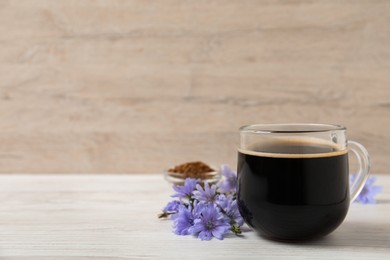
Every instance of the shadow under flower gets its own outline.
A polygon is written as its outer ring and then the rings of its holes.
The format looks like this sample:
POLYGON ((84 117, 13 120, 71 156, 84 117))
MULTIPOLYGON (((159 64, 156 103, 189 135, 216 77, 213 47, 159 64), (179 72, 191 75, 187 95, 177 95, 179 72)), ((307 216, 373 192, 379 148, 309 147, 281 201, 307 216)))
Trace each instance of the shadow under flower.
POLYGON ((390 199, 376 199, 376 204, 390 204, 390 199))

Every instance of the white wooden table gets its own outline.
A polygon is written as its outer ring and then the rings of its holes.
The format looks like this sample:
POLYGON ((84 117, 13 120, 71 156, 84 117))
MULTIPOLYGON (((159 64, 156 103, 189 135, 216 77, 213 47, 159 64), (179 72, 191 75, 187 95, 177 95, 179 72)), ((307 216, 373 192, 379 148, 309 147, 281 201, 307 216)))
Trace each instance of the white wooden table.
POLYGON ((390 259, 390 176, 378 175, 378 183, 384 186, 384 190, 378 197, 378 204, 374 205, 353 204, 345 221, 335 232, 323 239, 304 243, 292 244, 279 243, 265 240, 249 230, 243 233, 243 237, 229 237, 222 240, 202 241, 190 236, 175 236, 171 230, 171 221, 158 219, 157 214, 170 198, 171 188, 163 179, 162 174, 156 175, 6 175, 0 176, 0 259, 163 259, 177 259, 181 258, 200 259, 275 259, 279 258, 298 259, 390 259))

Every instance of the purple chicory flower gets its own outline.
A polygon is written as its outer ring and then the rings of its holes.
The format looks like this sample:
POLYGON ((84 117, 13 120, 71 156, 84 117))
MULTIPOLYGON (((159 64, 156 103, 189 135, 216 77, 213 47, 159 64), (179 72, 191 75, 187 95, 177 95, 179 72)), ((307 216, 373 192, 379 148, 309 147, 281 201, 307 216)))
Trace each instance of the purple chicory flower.
POLYGON ((199 218, 195 218, 193 226, 188 229, 190 233, 198 236, 202 240, 209 240, 214 237, 220 240, 224 238, 222 237, 228 232, 230 227, 229 223, 229 219, 221 214, 212 204, 207 204, 203 210, 199 218))
POLYGON ((216 200, 216 205, 217 205, 221 208, 222 212, 225 216, 229 218, 230 222, 231 225, 242 226, 244 222, 244 221, 238 209, 237 201, 235 198, 234 200, 232 195, 228 195, 226 196, 222 194, 222 195, 219 196, 217 202, 216 200))
POLYGON ((170 197, 177 197, 180 199, 184 198, 185 197, 190 197, 195 188, 199 180, 191 178, 186 178, 183 186, 173 186, 173 189, 177 192, 170 197))
POLYGON ((199 179, 187 178, 182 186, 173 186, 175 193, 171 196, 177 198, 167 203, 162 213, 157 216, 160 218, 170 218, 173 222, 173 232, 178 235, 194 235, 202 240, 209 240, 215 237, 222 240, 226 233, 231 232, 237 235, 241 233, 241 227, 244 221, 239 212, 236 197, 236 173, 230 169, 227 165, 221 165, 221 173, 225 178, 218 185, 206 183, 201 184, 199 179))
POLYGON ((189 205, 187 206, 183 205, 179 205, 178 210, 176 214, 172 215, 173 223, 173 230, 175 234, 180 235, 187 235, 192 234, 188 231, 194 224, 194 220, 199 217, 204 207, 203 203, 200 203, 194 202, 194 206, 189 205))
POLYGON ((177 200, 173 200, 169 202, 168 202, 166 206, 164 207, 162 211, 165 212, 175 212, 177 211, 179 206, 181 203, 181 202, 177 200))
POLYGON ((194 198, 200 201, 207 203, 214 202, 217 198, 216 188, 218 188, 214 184, 210 187, 208 183, 204 183, 204 188, 202 188, 202 186, 198 184, 196 186, 196 190, 193 192, 194 198))
MULTIPOLYGON (((369 176, 362 190, 357 197, 354 202, 358 203, 367 204, 374 204, 376 203, 375 196, 382 191, 383 187, 381 186, 374 185, 375 180, 376 182, 376 177, 372 176, 369 176)), ((351 175, 350 177, 350 181, 352 184, 356 177, 356 175, 351 175)))
POLYGON ((220 170, 221 173, 224 178, 218 184, 219 191, 223 193, 227 193, 232 192, 233 194, 236 190, 237 178, 237 174, 227 165, 221 165, 220 170))

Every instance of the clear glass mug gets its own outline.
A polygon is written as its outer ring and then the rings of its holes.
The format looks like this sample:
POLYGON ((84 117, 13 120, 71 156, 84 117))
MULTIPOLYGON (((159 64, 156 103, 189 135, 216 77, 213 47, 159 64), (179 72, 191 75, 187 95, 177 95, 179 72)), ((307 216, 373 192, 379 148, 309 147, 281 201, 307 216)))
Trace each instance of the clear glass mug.
POLYGON ((240 127, 240 145, 238 149, 238 172, 237 196, 239 210, 246 223, 262 235, 268 238, 278 240, 303 240, 328 234, 337 228, 345 218, 350 204, 357 196, 363 188, 368 176, 370 165, 368 152, 361 144, 347 140, 346 128, 338 125, 316 124, 258 124, 240 127), (353 184, 349 185, 349 169, 348 154, 349 150, 355 154, 359 163, 359 169, 353 184))

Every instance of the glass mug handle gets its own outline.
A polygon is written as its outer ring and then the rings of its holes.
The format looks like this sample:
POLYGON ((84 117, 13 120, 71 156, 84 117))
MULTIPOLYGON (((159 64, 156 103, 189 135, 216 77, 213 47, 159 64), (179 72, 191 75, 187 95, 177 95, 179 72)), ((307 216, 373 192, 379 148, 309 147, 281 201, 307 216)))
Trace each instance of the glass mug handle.
POLYGON ((351 202, 353 202, 357 197, 362 190, 368 178, 368 174, 370 169, 370 160, 369 155, 367 150, 364 146, 357 142, 352 141, 348 141, 348 149, 354 153, 357 158, 357 159, 359 166, 359 170, 356 174, 356 176, 353 180, 353 181, 350 185, 350 194, 351 202))

